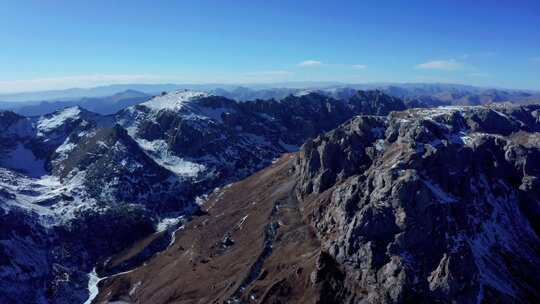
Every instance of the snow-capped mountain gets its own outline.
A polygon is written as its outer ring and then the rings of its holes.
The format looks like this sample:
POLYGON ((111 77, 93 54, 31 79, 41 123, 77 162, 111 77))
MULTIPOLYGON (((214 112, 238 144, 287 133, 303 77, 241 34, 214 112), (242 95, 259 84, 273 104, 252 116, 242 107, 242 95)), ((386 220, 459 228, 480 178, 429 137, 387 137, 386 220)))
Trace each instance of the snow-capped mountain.
POLYGON ((151 234, 166 223, 178 223, 177 216, 190 214, 198 209, 197 199, 214 189, 245 177, 268 165, 283 153, 297 150, 305 140, 335 127, 359 113, 385 115, 392 111, 405 108, 401 101, 378 92, 359 92, 348 100, 338 100, 316 93, 288 97, 282 100, 239 102, 202 92, 178 91, 162 95, 109 116, 96 114, 79 107, 71 107, 38 117, 25 117, 9 112, 0 112, 0 206, 5 217, 0 244, 0 279, 0 300, 4 303, 67 303, 82 302, 88 297, 88 274, 98 261, 102 261, 136 241, 151 234), (13 283, 21 287, 13 290, 13 283))

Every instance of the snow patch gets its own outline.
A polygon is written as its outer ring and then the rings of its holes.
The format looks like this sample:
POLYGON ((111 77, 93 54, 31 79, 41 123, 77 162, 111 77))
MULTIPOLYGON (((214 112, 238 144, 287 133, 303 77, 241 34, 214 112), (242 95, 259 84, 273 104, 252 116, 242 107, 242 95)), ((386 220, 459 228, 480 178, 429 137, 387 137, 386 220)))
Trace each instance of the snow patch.
POLYGON ((385 140, 383 139, 379 139, 375 141, 375 149, 378 151, 384 151, 385 149, 385 140))
POLYGON ((449 194, 444 191, 435 183, 431 181, 427 181, 423 180, 424 183, 439 200, 442 203, 452 203, 456 201, 456 199, 449 194))
POLYGON ((166 218, 162 219, 157 225, 156 230, 157 233, 162 232, 167 230, 179 224, 184 217, 180 216, 182 217, 166 218))
POLYGON ((134 284, 132 288, 130 289, 129 294, 130 296, 134 295, 136 291, 138 288, 142 283, 143 282, 139 281, 138 282, 134 284))
POLYGON ((80 107, 70 107, 63 110, 54 113, 49 116, 49 115, 44 116, 40 118, 37 124, 38 132, 38 136, 42 136, 43 134, 51 131, 57 128, 63 124, 67 121, 70 121, 78 119, 81 112, 80 107))
POLYGON ((85 304, 91 304, 92 302, 97 296, 99 292, 98 284, 102 279, 99 278, 96 272, 95 266, 92 270, 92 272, 88 274, 89 281, 88 282, 88 289, 89 295, 88 299, 83 303, 85 304))
POLYGON ((236 230, 241 230, 243 226, 243 225, 249 216, 250 215, 245 215, 247 216, 242 217, 238 224, 236 226, 236 230))
POLYGON ((184 229, 184 225, 181 225, 181 226, 177 228, 177 229, 172 232, 171 239, 169 245, 168 245, 166 250, 170 248, 174 243, 176 239, 176 233, 179 231, 184 229))
POLYGON ((205 97, 209 96, 209 94, 204 92, 188 91, 175 91, 177 92, 168 93, 164 95, 155 97, 148 101, 141 104, 146 107, 157 111, 165 109, 170 110, 178 110, 182 108, 190 101, 196 100, 205 97))
POLYGON ((305 89, 307 90, 302 90, 295 93, 294 94, 295 97, 300 97, 308 95, 317 91, 313 90, 305 89))
POLYGON ((150 141, 139 138, 135 138, 141 148, 155 161, 160 165, 166 168, 176 174, 183 177, 196 177, 198 174, 206 169, 204 165, 188 161, 173 154, 169 149, 167 143, 163 140, 158 140, 150 141))

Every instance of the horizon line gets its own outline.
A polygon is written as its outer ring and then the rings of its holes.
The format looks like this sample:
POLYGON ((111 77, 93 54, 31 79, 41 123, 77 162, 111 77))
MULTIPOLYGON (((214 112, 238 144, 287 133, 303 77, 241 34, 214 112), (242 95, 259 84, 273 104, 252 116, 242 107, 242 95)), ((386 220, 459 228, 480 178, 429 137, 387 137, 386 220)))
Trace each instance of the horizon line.
POLYGON ((491 89, 517 91, 540 92, 540 89, 522 88, 515 88, 492 85, 478 85, 455 82, 446 82, 436 81, 432 82, 420 81, 405 81, 401 82, 397 81, 352 82, 325 80, 316 80, 300 81, 271 81, 249 82, 219 82, 215 81, 209 82, 171 82, 167 81, 161 82, 136 82, 108 83, 83 86, 67 86, 63 88, 49 89, 34 89, 14 91, 0 91, 0 97, 5 96, 44 93, 58 93, 73 90, 93 90, 101 88, 128 86, 214 86, 218 88, 221 86, 228 87, 232 86, 249 88, 255 86, 269 86, 269 89, 279 89, 283 88, 298 89, 304 89, 315 88, 310 86, 340 86, 345 87, 349 86, 370 85, 375 86, 425 85, 461 86, 487 90, 491 89), (294 87, 295 83, 299 87, 294 87))

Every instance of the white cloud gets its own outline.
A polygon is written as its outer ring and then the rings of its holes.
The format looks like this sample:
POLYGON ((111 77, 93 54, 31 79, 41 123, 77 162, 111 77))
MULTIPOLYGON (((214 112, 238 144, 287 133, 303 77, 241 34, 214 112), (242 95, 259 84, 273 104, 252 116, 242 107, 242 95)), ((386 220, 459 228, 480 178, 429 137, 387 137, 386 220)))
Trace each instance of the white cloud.
POLYGON ((298 66, 303 67, 312 67, 321 66, 322 64, 322 62, 317 60, 305 60, 307 61, 300 62, 298 65, 298 66))
POLYGON ((540 55, 539 57, 535 57, 531 58, 531 61, 535 63, 540 63, 540 55))
POLYGON ((350 66, 354 69, 363 69, 367 68, 367 65, 360 64, 357 64, 350 66))
POLYGON ((464 68, 464 64, 454 59, 450 59, 448 60, 435 60, 416 65, 417 70, 418 69, 423 69, 444 70, 450 71, 455 70, 459 70, 464 68))

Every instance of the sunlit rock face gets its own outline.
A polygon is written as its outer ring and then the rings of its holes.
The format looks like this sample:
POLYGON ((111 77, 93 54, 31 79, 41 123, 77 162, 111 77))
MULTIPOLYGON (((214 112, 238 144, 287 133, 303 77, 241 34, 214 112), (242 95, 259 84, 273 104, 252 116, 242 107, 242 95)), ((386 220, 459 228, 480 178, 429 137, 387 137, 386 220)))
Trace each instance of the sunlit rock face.
POLYGON ((535 302, 540 298, 537 287, 540 283, 540 260, 537 253, 540 247, 538 221, 540 217, 538 180, 540 172, 540 150, 537 133, 540 129, 539 110, 538 106, 518 107, 450 107, 434 109, 410 110, 393 113, 387 118, 359 117, 337 129, 306 143, 297 161, 300 174, 299 196, 305 199, 308 215, 322 242, 322 248, 343 267, 346 276, 340 289, 344 296, 339 300, 348 303, 368 302, 393 303, 416 301, 430 301, 473 303, 482 301, 535 302))

